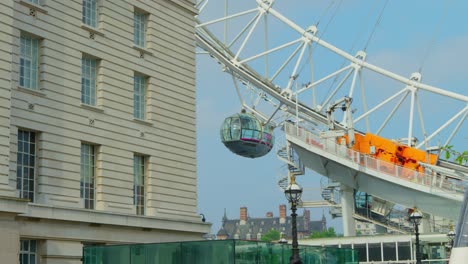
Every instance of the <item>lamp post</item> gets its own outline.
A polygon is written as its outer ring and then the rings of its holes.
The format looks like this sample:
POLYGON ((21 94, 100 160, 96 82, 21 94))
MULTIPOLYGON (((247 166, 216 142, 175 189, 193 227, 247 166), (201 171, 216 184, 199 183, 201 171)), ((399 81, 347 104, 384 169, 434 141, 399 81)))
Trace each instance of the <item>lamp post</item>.
POLYGON ((297 224, 296 220, 297 214, 296 215, 297 206, 302 194, 302 189, 299 185, 295 183, 295 177, 291 175, 291 182, 284 192, 287 199, 291 205, 292 215, 291 213, 292 221, 292 254, 290 258, 290 264, 303 264, 299 254, 297 234, 297 224))
POLYGON ((447 234, 447 236, 449 240, 448 246, 447 246, 449 254, 450 252, 451 254, 451 250, 453 249, 455 234, 456 235, 454 231, 453 230, 453 226, 450 226, 450 230, 447 234))
POLYGON ((287 244, 287 239, 286 241, 285 235, 282 231, 280 235, 280 241, 279 239, 278 243, 283 244, 287 244))
POLYGON ((409 217, 410 222, 413 223, 415 231, 416 239, 416 264, 422 264, 419 240, 419 224, 420 224, 423 217, 421 213, 415 207, 409 217))

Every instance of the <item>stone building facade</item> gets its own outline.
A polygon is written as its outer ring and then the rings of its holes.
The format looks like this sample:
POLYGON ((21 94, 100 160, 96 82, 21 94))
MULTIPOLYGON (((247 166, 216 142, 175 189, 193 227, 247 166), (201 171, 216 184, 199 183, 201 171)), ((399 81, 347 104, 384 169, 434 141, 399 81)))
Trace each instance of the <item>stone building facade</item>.
MULTIPOLYGON (((265 217, 254 218, 249 216, 247 207, 241 207, 240 210, 239 219, 227 219, 226 212, 222 220, 222 226, 217 234, 217 239, 230 239, 253 240, 260 240, 263 235, 273 229, 279 232, 285 239, 290 240, 292 239, 291 228, 291 216, 288 216, 287 212, 287 208, 284 204, 279 206, 279 216, 275 218, 273 212, 267 212, 265 217)), ((300 239, 307 238, 313 232, 325 231, 327 228, 326 219, 323 214, 320 220, 311 221, 309 210, 305 209, 304 208, 302 216, 297 216, 297 222, 298 238, 300 239)))
POLYGON ((195 78, 195 49, 194 30, 196 10, 191 0, 5 0, 0 3, 0 262, 30 264, 81 263, 82 246, 86 244, 99 244, 164 242, 202 239, 203 233, 209 233, 210 225, 201 221, 197 209, 195 78))

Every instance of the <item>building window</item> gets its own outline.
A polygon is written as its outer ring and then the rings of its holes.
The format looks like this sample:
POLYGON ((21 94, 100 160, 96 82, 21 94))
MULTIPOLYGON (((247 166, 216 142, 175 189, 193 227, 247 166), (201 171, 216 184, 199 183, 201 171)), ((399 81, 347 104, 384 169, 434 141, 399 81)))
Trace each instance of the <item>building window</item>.
POLYGON ((88 144, 81 144, 81 157, 80 166, 81 164, 80 173, 80 196, 84 202, 84 208, 89 209, 94 209, 95 199, 95 176, 96 166, 95 168, 96 160, 95 151, 96 147, 92 145, 88 144))
POLYGON ((146 19, 147 15, 141 12, 135 10, 134 13, 134 44, 141 47, 145 47, 146 24, 146 19))
POLYGON ((382 251, 381 244, 379 243, 369 243, 368 246, 368 251, 369 257, 368 261, 372 262, 375 261, 379 261, 379 262, 383 260, 382 257, 382 251))
POLYGON ((97 26, 97 0, 83 0, 82 9, 82 22, 87 25, 96 28, 97 26))
POLYGON ((97 79, 97 59, 86 57, 82 57, 82 72, 81 95, 81 102, 84 104, 95 106, 96 104, 97 79))
POLYGON ((18 141, 17 164, 17 189, 19 192, 19 197, 22 198, 29 199, 30 201, 34 201, 35 177, 36 146, 36 137, 35 132, 19 130, 18 133, 18 141))
POLYGON ((20 58, 19 81, 19 86, 34 89, 38 89, 38 78, 39 56, 38 52, 39 48, 39 39, 24 33, 21 33, 20 42, 20 58))
POLYGON ((134 117, 138 119, 144 120, 145 118, 146 104, 146 86, 147 78, 144 76, 139 75, 135 75, 134 78, 134 117))
POLYGON ((20 240, 20 249, 19 260, 20 264, 33 264, 37 263, 37 256, 36 258, 37 250, 37 242, 34 240, 20 240))
POLYGON ((134 155, 134 204, 136 207, 136 214, 139 215, 144 215, 145 213, 145 157, 141 155, 134 155))

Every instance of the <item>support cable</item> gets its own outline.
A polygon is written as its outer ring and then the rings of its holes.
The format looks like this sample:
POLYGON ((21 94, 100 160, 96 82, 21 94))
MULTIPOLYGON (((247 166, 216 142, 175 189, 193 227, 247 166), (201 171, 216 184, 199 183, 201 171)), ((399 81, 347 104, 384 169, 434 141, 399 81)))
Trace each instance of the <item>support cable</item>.
POLYGON ((443 22, 447 16, 449 8, 450 1, 445 1, 445 6, 444 10, 437 23, 437 27, 436 28, 433 32, 432 37, 428 45, 427 46, 425 53, 424 53, 420 64, 419 73, 422 73, 422 71, 425 65, 425 63, 430 53, 433 49, 436 43, 436 41, 440 36, 443 23, 443 22))
MULTIPOLYGON (((340 0, 339 4, 337 6, 333 12, 331 18, 330 18, 325 26, 324 30, 321 32, 319 38, 321 39, 327 30, 329 25, 330 25, 336 16, 337 13, 342 4, 343 0, 340 0)), ((299 69, 297 75, 300 75, 303 70, 305 66, 311 63, 310 59, 305 61, 304 62, 299 69)), ((322 16, 324 16, 325 12, 326 14, 330 8, 334 3, 334 0, 321 15, 322 16)), ((318 26, 322 18, 321 16, 315 26, 318 26)), ((311 49, 315 49, 314 44, 317 45, 316 43, 313 43, 311 47, 311 49)), ((340 67, 341 69, 344 65, 343 63, 342 67, 340 67)))
MULTIPOLYGON (((356 45, 357 45, 358 40, 358 36, 362 35, 363 31, 362 29, 360 33, 356 35, 356 38, 355 38, 351 47, 348 51, 349 53, 353 53, 356 45)), ((333 81, 330 85, 326 94, 329 94, 331 89, 338 80, 338 77, 340 76, 336 76, 333 81)), ((371 13, 373 13, 375 9, 376 5, 374 6, 373 6, 369 12, 368 17, 370 17, 371 13)), ((348 60, 344 59, 342 64, 341 64, 340 68, 344 67, 347 61, 348 60)), ((323 35, 322 33, 321 38, 323 35)))
POLYGON ((374 35, 376 30, 380 23, 382 19, 383 15, 384 12, 388 3, 388 0, 386 0, 384 5, 375 24, 373 29, 365 45, 363 50, 366 51, 367 48, 373 38, 374 35))
POLYGON ((329 5, 327 7, 321 14, 319 17, 319 18, 316 23, 315 25, 317 28, 320 23, 322 19, 325 15, 335 3, 335 1, 331 1, 329 5))
MULTIPOLYGON (((332 14, 331 18, 330 18, 325 26, 323 31, 321 31, 319 38, 322 39, 323 35, 326 33, 329 26, 333 21, 336 16, 336 15, 342 4, 343 0, 340 0, 340 1, 335 9, 332 14)), ((318 23, 317 24, 318 26, 318 23)))

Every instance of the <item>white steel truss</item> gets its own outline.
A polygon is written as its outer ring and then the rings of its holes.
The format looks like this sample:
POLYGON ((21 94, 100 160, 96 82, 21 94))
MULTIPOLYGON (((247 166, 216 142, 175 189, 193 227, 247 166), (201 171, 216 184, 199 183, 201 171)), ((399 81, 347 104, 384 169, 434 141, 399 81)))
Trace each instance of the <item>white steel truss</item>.
MULTIPOLYGON (((327 119, 324 112, 328 105, 344 94, 349 97, 360 101, 361 107, 353 106, 359 108, 359 115, 351 120, 358 131, 367 131, 380 134, 395 117, 397 112, 405 111, 407 126, 405 138, 407 144, 412 144, 412 140, 418 132, 421 140, 417 145, 418 148, 431 146, 430 140, 439 135, 442 130, 451 128, 450 135, 444 143, 449 144, 466 119, 468 96, 446 90, 421 82, 421 74, 415 73, 407 78, 366 61, 366 54, 362 51, 352 55, 326 41, 317 35, 318 30, 316 26, 305 28, 300 27, 273 8, 274 1, 256 0, 256 7, 228 15, 227 8, 223 17, 197 23, 196 37, 198 45, 213 56, 222 66, 224 70, 232 75, 243 108, 249 109, 262 116, 265 122, 273 120, 280 110, 287 113, 284 117, 308 121, 319 125, 327 125, 327 119), (419 93, 423 91, 455 101, 461 108, 454 115, 447 114, 447 121, 438 127, 431 130, 426 128, 419 93), (376 102, 366 94, 364 75, 368 72, 372 72, 381 78, 393 80, 393 86, 398 83, 402 84, 402 89, 376 102), (316 76, 313 55, 318 48, 331 52, 346 60, 349 64, 315 80, 316 76), (292 39, 284 39, 283 43, 271 45, 267 42, 273 37, 268 32, 272 20, 278 21, 297 36, 292 39), (241 96, 240 88, 236 80, 240 80, 251 91, 257 91, 257 100, 249 106, 241 96), (377 113, 382 114, 384 109, 393 104, 392 110, 379 118, 380 126, 372 131, 369 124, 369 118, 377 113), (245 24, 228 35, 226 21, 237 22, 241 19, 245 24), (209 27, 223 23, 224 35, 217 36, 211 32, 209 27), (264 101, 273 105, 269 113, 262 113, 257 105, 264 101), (261 46, 258 40, 260 36, 264 47, 263 51, 250 52, 252 46, 261 46), (333 79, 327 94, 320 99, 316 94, 323 92, 333 79), (415 118, 419 119, 417 132, 415 130, 415 118), (366 125, 362 128, 358 128, 363 118, 366 125), (305 64, 310 69, 306 72, 301 71, 305 64), (405 106, 409 97, 409 108, 402 110, 405 106), (360 89, 360 97, 354 94, 360 89), (264 34, 257 33, 263 29, 264 34), (262 29, 261 23, 265 24, 262 29), (263 75, 258 72, 264 71, 263 75)), ((343 121, 336 124, 337 129, 345 129, 348 117, 343 113, 343 121)), ((207 1, 201 1, 197 4, 203 8, 207 1)))

